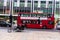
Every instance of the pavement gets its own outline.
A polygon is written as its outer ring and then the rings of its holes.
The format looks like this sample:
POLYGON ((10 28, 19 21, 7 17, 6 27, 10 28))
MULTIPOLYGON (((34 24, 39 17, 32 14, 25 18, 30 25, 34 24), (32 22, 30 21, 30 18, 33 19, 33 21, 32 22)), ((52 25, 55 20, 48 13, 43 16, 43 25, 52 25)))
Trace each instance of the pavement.
POLYGON ((0 40, 60 40, 60 30, 54 30, 50 29, 52 30, 48 29, 50 30, 46 29, 48 30, 44 29, 26 29, 22 32, 17 32, 13 31, 10 33, 8 32, 8 28, 4 27, 0 27, 0 40))

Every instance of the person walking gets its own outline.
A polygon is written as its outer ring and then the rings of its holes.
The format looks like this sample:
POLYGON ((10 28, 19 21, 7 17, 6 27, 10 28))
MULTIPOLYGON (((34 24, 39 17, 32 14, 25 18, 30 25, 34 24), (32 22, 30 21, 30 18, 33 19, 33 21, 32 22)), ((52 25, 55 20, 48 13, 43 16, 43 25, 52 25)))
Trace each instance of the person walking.
POLYGON ((40 24, 40 16, 38 19, 38 24, 40 24))

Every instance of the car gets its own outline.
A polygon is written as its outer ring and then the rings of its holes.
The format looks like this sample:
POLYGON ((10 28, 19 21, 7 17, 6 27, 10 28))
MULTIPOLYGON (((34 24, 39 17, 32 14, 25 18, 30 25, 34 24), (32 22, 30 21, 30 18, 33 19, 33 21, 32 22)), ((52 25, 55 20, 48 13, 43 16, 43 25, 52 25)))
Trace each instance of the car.
POLYGON ((57 21, 56 29, 60 30, 60 20, 58 23, 57 21))
POLYGON ((7 26, 11 27, 11 24, 5 21, 1 20, 0 21, 0 27, 7 27, 7 26))

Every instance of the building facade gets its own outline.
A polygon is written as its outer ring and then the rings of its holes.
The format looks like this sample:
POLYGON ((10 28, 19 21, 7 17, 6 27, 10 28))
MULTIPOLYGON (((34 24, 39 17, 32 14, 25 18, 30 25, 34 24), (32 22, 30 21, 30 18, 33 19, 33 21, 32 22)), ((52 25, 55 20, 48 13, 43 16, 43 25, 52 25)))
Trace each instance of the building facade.
MULTIPOLYGON (((41 13, 53 13, 54 0, 13 0, 12 3, 13 11, 12 15, 17 15, 18 12, 37 12, 37 11, 41 13)), ((0 15, 10 14, 10 0, 0 0, 0 15)), ((55 0, 55 14, 59 14, 60 13, 59 9, 60 11, 60 1, 59 0, 55 0)))

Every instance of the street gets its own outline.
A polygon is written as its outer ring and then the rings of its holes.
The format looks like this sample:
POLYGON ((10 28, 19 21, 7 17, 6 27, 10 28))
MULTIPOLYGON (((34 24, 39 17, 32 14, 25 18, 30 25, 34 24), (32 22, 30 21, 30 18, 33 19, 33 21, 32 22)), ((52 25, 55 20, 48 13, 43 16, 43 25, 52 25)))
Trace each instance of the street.
POLYGON ((16 32, 12 31, 11 33, 6 32, 8 31, 8 29, 3 27, 2 29, 0 26, 0 40, 60 40, 60 30, 52 30, 48 29, 50 30, 46 29, 26 29, 22 32, 16 32))

